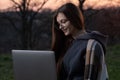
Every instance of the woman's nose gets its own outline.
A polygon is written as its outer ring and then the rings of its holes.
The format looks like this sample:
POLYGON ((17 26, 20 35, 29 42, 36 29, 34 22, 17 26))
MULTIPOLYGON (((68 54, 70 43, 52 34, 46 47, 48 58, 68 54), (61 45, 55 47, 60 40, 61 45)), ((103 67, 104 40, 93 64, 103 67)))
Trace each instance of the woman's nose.
POLYGON ((65 26, 61 25, 60 24, 59 29, 61 29, 65 26))

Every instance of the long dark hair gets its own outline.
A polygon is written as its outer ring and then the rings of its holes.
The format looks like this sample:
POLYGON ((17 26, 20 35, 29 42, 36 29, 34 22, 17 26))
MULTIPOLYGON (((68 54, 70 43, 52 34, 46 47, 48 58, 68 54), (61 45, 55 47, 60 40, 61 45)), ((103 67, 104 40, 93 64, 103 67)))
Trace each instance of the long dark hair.
POLYGON ((64 54, 68 48, 71 42, 71 36, 65 36, 63 32, 59 29, 58 28, 59 24, 57 22, 56 18, 59 12, 62 12, 67 18, 74 27, 80 30, 83 30, 84 28, 84 19, 82 14, 78 7, 71 3, 68 3, 62 6, 56 11, 54 16, 53 17, 52 35, 52 50, 55 51, 56 55, 54 56, 56 56, 56 60, 58 60, 59 57, 64 55, 64 54))

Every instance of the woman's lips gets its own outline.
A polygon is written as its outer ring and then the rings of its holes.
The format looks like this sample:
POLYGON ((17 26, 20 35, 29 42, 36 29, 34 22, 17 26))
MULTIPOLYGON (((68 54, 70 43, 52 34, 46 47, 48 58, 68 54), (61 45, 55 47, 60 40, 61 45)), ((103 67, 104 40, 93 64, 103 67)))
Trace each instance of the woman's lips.
POLYGON ((65 29, 61 30, 65 33, 67 30, 68 29, 65 29))

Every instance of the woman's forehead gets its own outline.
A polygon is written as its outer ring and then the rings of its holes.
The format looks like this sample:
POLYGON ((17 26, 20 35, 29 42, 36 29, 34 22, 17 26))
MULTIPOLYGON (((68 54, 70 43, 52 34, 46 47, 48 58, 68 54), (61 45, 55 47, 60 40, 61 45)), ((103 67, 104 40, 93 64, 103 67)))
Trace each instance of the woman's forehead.
POLYGON ((64 13, 60 12, 59 14, 58 12, 56 19, 57 17, 57 21, 58 21, 62 19, 67 19, 67 18, 64 13))

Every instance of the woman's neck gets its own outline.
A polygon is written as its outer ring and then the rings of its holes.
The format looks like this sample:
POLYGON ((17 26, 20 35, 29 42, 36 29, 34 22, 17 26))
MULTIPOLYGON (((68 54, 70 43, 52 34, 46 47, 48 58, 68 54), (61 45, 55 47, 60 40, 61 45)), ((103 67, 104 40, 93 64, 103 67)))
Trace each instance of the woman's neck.
POLYGON ((84 30, 78 30, 73 33, 75 34, 72 34, 73 39, 75 39, 82 35, 86 33, 86 31, 84 30))

